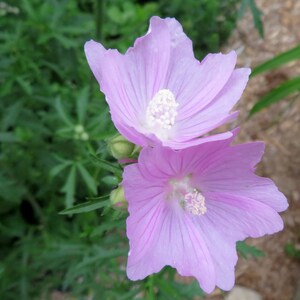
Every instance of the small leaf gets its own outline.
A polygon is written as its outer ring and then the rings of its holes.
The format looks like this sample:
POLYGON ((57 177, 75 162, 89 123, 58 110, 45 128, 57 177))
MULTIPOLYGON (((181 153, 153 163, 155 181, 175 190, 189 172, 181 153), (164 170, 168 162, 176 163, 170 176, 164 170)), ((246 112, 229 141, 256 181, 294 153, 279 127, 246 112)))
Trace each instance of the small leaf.
POLYGON ((103 196, 101 200, 88 201, 74 206, 70 208, 68 208, 58 213, 61 214, 76 214, 88 212, 101 208, 111 205, 109 200, 102 200, 109 197, 110 196, 103 196))
POLYGON ((264 37, 264 33, 263 24, 261 18, 262 13, 258 8, 256 5, 254 0, 248 0, 251 12, 253 17, 254 23, 255 28, 257 29, 259 33, 262 38, 264 37))
POLYGON ((76 104, 78 120, 80 124, 84 124, 86 114, 87 106, 89 98, 89 88, 87 87, 82 89, 77 98, 76 104))
POLYGON ((82 164, 78 163, 77 166, 80 173, 84 181, 88 187, 92 192, 95 196, 97 193, 97 187, 96 183, 94 179, 82 164))
POLYGON ((298 250, 293 244, 289 243, 287 245, 286 243, 284 250, 285 248, 285 253, 291 257, 296 259, 300 260, 300 247, 298 247, 298 250))
POLYGON ((262 38, 264 37, 264 33, 263 24, 261 18, 262 13, 258 8, 256 5, 254 0, 242 0, 240 8, 238 12, 238 18, 241 19, 244 15, 246 11, 247 7, 249 7, 252 15, 255 28, 257 29, 259 33, 262 38))
POLYGON ((91 155, 92 158, 95 163, 103 169, 113 173, 120 177, 122 176, 122 171, 121 167, 117 165, 100 158, 94 155, 91 155))
POLYGON ((273 58, 254 68, 251 74, 252 77, 257 75, 263 72, 274 69, 280 66, 281 65, 297 59, 300 59, 300 45, 298 45, 298 46, 294 48, 280 54, 273 58))
POLYGON ((58 113, 61 118, 65 123, 65 124, 70 126, 74 126, 70 118, 65 111, 62 105, 60 98, 57 98, 56 100, 55 107, 58 113))
POLYGON ((19 142, 20 141, 13 133, 9 132, 0 132, 0 142, 7 143, 19 142))
POLYGON ((69 164, 72 164, 72 162, 65 162, 67 163, 63 163, 55 166, 50 170, 49 174, 51 178, 54 178, 55 177, 67 167, 71 165, 69 164))
POLYGON ((73 165, 69 173, 67 180, 65 184, 61 190, 62 191, 66 193, 66 197, 65 202, 66 207, 68 208, 72 206, 74 202, 75 189, 76 177, 76 167, 77 166, 73 165))
POLYGON ((259 100, 252 108, 249 113, 249 117, 250 117, 264 108, 283 99, 289 95, 295 92, 300 91, 300 77, 298 77, 288 80, 279 86, 272 90, 266 95, 259 100))
POLYGON ((244 258, 248 258, 248 255, 252 255, 254 257, 261 257, 265 256, 265 253, 261 250, 260 250, 253 246, 248 245, 244 242, 242 241, 238 241, 236 245, 238 253, 242 255, 244 258))

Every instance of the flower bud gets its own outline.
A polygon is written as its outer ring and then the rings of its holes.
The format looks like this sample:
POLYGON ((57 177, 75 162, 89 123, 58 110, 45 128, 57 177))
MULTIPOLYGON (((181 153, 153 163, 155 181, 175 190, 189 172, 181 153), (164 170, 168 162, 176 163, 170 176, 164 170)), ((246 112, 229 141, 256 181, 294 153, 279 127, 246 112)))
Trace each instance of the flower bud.
POLYGON ((74 127, 74 131, 79 134, 84 132, 84 127, 80 124, 79 124, 74 127))
POLYGON ((113 207, 116 209, 126 210, 128 205, 128 204, 125 198, 124 190, 123 186, 119 185, 118 188, 115 189, 111 191, 110 196, 110 201, 113 207))
POLYGON ((108 148, 112 156, 117 159, 127 158, 131 156, 133 153, 135 149, 135 145, 134 144, 130 142, 121 135, 117 135, 108 141, 108 148))

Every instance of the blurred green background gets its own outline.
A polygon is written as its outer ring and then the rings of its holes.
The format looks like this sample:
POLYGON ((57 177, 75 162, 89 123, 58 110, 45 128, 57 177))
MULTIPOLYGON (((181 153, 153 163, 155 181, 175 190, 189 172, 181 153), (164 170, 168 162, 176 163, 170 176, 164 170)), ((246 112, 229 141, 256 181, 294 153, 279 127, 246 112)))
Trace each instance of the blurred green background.
MULTIPOLYGON (((59 299, 56 295, 62 295, 66 299, 154 299, 154 286, 159 288, 157 299, 189 299, 201 293, 197 283, 186 285, 167 280, 175 274, 171 269, 166 268, 159 277, 150 277, 144 281, 135 283, 126 279, 125 268, 128 245, 125 233, 125 213, 106 208, 79 215, 58 215, 61 210, 86 201, 86 198, 107 195, 120 179, 91 161, 90 154, 96 155, 104 160, 113 162, 113 158, 107 153, 105 141, 116 133, 111 122, 107 105, 87 64, 83 50, 84 41, 91 39, 100 40, 106 47, 117 48, 124 53, 138 36, 146 32, 151 15, 174 16, 182 23, 185 31, 193 41, 197 58, 202 58, 207 52, 218 52, 234 28, 241 8, 251 1, 230 0, 226 1, 210 0, 141 1, 127 0, 94 1, 90 0, 69 1, 41 0, 21 0, 0 3, 0 192, 0 298, 5 300, 16 299, 59 299)), ((261 22, 256 26, 262 35, 261 22)))

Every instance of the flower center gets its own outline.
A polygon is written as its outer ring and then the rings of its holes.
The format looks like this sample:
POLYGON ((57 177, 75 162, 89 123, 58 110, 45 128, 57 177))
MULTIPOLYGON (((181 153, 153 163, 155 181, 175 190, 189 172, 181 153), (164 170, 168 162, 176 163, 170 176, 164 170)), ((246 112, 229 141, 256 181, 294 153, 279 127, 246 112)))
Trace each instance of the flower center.
POLYGON ((178 102, 177 104, 174 94, 170 90, 166 89, 160 89, 155 95, 149 103, 147 108, 146 115, 146 121, 149 128, 160 129, 169 129, 173 126, 175 122, 175 117, 177 116, 177 112, 178 102))
POLYGON ((184 195, 184 199, 182 202, 183 208, 194 215, 203 215, 206 213, 207 209, 205 205, 205 199, 201 193, 196 189, 192 189, 194 190, 191 192, 189 192, 184 195))
POLYGON ((190 182, 190 178, 191 177, 187 176, 180 180, 171 180, 170 183, 171 191, 168 196, 168 199, 178 201, 183 210, 192 214, 196 216, 204 215, 207 211, 205 199, 201 192, 197 189, 191 187, 190 182))

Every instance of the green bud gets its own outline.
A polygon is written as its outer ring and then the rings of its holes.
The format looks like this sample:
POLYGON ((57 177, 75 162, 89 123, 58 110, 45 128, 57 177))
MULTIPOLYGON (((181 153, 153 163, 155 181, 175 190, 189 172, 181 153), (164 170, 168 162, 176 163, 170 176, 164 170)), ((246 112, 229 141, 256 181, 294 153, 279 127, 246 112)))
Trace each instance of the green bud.
POLYGON ((82 132, 81 135, 81 140, 86 141, 90 138, 89 137, 88 133, 84 132, 82 132))
POLYGON ((84 127, 80 124, 79 124, 74 127, 74 131, 79 134, 84 132, 84 127))
POLYGON ((108 143, 108 148, 112 156, 117 159, 127 158, 131 156, 133 153, 135 149, 135 145, 134 144, 130 142, 121 135, 117 135, 109 140, 108 143))
POLYGON ((110 196, 110 201, 113 207, 116 209, 126 210, 128 205, 128 204, 125 198, 124 189, 120 184, 117 188, 111 191, 110 196))

